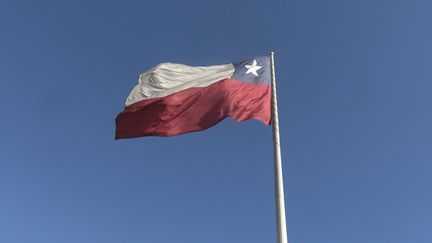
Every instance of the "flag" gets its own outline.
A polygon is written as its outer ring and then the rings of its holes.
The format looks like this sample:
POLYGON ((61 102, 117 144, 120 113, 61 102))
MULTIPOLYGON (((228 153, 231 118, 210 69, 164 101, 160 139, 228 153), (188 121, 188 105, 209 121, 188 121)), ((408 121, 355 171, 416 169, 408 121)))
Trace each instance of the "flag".
POLYGON ((120 139, 147 136, 172 136, 206 129, 215 125, 226 117, 230 117, 237 121, 244 121, 250 119, 255 119, 269 125, 271 121, 271 112, 270 108, 271 93, 270 58, 263 56, 242 59, 229 64, 208 66, 190 66, 173 63, 162 63, 140 75, 138 82, 127 97, 124 110, 116 117, 116 131, 115 138, 120 139))

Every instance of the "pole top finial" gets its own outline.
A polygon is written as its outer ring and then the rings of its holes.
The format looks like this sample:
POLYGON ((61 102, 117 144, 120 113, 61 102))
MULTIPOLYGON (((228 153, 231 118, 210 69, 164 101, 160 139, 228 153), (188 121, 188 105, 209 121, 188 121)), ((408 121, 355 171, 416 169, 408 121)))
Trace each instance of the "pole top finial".
POLYGON ((274 55, 275 54, 273 50, 271 50, 270 53, 270 55, 274 55))

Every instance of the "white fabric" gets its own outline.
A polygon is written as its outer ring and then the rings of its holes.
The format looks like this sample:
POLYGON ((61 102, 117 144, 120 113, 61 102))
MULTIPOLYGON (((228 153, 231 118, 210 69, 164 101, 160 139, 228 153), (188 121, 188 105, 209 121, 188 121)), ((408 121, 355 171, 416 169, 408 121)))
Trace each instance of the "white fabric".
POLYGON ((234 66, 231 64, 200 67, 194 67, 181 64, 169 63, 162 63, 146 72, 141 74, 139 78, 138 83, 132 90, 126 100, 126 106, 128 106, 139 101, 150 98, 163 97, 182 90, 194 87, 205 87, 224 79, 231 77, 234 72, 234 66))

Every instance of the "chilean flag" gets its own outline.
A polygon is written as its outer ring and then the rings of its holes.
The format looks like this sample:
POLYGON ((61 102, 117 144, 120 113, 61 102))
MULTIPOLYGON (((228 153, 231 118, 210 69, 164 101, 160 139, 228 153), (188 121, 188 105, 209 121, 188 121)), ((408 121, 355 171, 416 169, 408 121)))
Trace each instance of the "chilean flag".
POLYGON ((132 90, 127 98, 124 110, 116 117, 116 131, 115 138, 120 139, 147 136, 172 136, 210 128, 228 116, 238 121, 244 121, 250 119, 255 119, 269 125, 271 121, 271 105, 270 58, 264 56, 242 59, 229 64, 209 66, 190 66, 172 63, 162 63, 140 75, 138 83, 132 90))

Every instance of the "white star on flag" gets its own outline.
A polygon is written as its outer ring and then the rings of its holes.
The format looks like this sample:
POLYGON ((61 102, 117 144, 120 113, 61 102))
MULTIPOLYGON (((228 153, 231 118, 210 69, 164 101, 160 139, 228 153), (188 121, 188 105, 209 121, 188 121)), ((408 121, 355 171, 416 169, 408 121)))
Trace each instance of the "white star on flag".
POLYGON ((252 64, 253 65, 245 65, 245 66, 248 70, 247 69, 246 74, 251 73, 256 76, 260 76, 257 73, 258 70, 262 68, 262 66, 258 66, 256 60, 254 60, 252 64))

